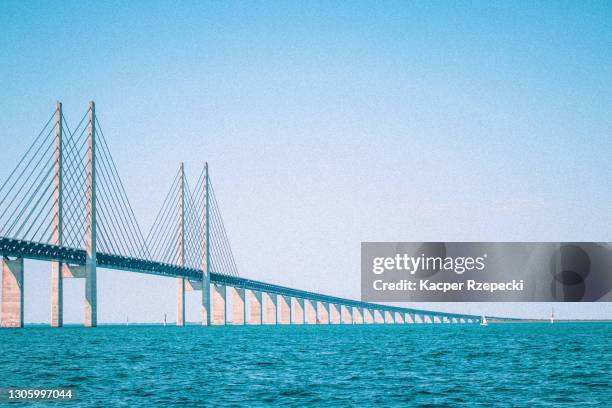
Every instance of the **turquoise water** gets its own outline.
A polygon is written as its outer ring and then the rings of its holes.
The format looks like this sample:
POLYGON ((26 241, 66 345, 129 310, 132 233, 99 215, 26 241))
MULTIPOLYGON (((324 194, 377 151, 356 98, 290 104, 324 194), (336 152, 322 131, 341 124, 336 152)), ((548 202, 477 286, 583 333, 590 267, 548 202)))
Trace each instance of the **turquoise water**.
POLYGON ((94 329, 30 327, 20 330, 0 330, 1 363, 0 368, 0 387, 75 387, 79 406, 123 405, 128 406, 156 406, 173 404, 202 405, 311 405, 324 407, 361 405, 444 406, 490 406, 495 403, 507 406, 612 406, 612 323, 558 324, 457 325, 218 327, 107 326, 94 329))

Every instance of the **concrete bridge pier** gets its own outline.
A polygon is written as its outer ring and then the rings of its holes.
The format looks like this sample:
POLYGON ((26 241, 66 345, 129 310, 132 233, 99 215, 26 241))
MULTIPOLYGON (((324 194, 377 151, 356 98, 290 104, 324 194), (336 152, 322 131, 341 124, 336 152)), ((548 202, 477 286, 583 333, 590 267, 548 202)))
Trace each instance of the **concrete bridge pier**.
POLYGON ((177 288, 177 326, 184 326, 185 322, 185 278, 179 277, 181 278, 177 278, 178 287, 177 288))
POLYGON ((51 327, 63 327, 63 278, 62 274, 63 264, 60 262, 52 261, 51 282, 51 327))
POLYGON ((363 324, 364 322, 364 309, 357 307, 353 307, 352 309, 353 315, 353 319, 352 319, 355 324, 363 324))
POLYGON ((329 304, 325 302, 322 302, 318 301, 317 304, 317 311, 318 315, 317 319, 319 324, 330 324, 330 317, 329 304))
POLYGON ((270 325, 277 325, 277 294, 264 293, 265 309, 266 310, 265 315, 265 324, 270 325))
POLYGON ((85 270, 85 312, 84 327, 97 327, 97 274, 95 262, 92 264, 86 265, 85 270))
POLYGON ((341 322, 341 318, 340 314, 339 305, 330 303, 329 305, 330 317, 330 323, 333 324, 340 324, 341 322))
POLYGON ((4 257, 2 268, 2 294, 1 327, 12 327, 19 328, 23 327, 24 321, 24 291, 24 262, 23 258, 18 258, 14 260, 4 257))
POLYGON ((257 291, 249 290, 249 296, 248 300, 250 309, 249 318, 249 325, 262 325, 264 316, 263 312, 262 301, 262 292, 257 291))
POLYGON ((278 295, 278 300, 280 312, 279 323, 283 325, 287 325, 291 324, 291 300, 289 297, 282 295, 278 295))
POLYGON ((244 325, 246 318, 245 290, 242 288, 230 287, 231 294, 232 298, 232 325, 244 325))
POLYGON ((353 324, 353 317, 351 312, 352 308, 352 307, 344 305, 340 305, 341 315, 341 320, 342 324, 353 324))
POLYGON ((406 313, 405 316, 405 321, 407 324, 411 324, 415 323, 414 317, 413 317, 414 315, 409 314, 411 313, 406 313))
POLYGON ((202 283, 201 311, 202 319, 202 325, 207 326, 211 324, 211 320, 210 291, 210 283, 207 277, 204 277, 202 283))
POLYGON ((220 285, 212 284, 212 323, 214 325, 226 325, 226 298, 227 290, 225 285, 220 285))
POLYGON ((365 307, 363 311, 364 317, 364 323, 369 324, 374 324, 375 322, 375 316, 373 313, 370 309, 365 309, 365 307))
POLYGON ((395 312, 395 322, 400 324, 404 324, 405 323, 403 315, 399 312, 395 312))
POLYGON ((384 319, 383 312, 379 310, 374 310, 373 315, 374 313, 374 323, 377 324, 382 324, 384 323, 384 319))
POLYGON ((304 323, 304 299, 292 297, 292 324, 303 325, 304 323))
POLYGON ((393 315, 393 313, 389 311, 385 311, 384 314, 384 323, 387 324, 394 324, 395 322, 393 315))
POLYGON ((309 324, 317 324, 317 320, 316 301, 309 299, 305 299, 305 303, 306 323, 309 324))

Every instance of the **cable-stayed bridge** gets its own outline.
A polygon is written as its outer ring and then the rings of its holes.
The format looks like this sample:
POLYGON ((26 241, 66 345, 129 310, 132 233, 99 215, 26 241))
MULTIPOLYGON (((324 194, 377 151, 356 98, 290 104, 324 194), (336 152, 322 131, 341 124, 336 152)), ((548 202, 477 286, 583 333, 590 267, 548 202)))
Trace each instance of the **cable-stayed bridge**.
POLYGON ((178 279, 177 306, 177 325, 185 324, 185 290, 199 290, 202 294, 202 325, 246 324, 433 323, 473 323, 479 321, 477 316, 405 308, 357 301, 278 285, 240 277, 206 162, 203 165, 197 181, 190 186, 181 164, 149 233, 143 233, 129 200, 92 101, 75 128, 69 127, 59 102, 55 110, 13 170, 0 185, 0 254, 2 258, 2 327, 23 327, 24 258, 51 261, 51 326, 63 326, 63 279, 80 278, 85 280, 85 327, 97 326, 97 299, 96 276, 98 267, 165 276, 178 279), (231 309, 226 302, 229 293, 231 309))

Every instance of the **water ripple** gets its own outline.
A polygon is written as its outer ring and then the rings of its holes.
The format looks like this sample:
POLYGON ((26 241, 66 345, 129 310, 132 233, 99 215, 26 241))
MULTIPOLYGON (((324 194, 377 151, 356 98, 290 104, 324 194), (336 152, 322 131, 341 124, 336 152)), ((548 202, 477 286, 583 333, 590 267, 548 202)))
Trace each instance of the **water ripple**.
POLYGON ((236 327, 221 328, 145 326, 53 329, 42 327, 0 331, 0 351, 5 358, 0 366, 0 387, 49 387, 72 386, 76 388, 80 406, 120 405, 125 406, 205 405, 288 406, 465 406, 608 406, 612 400, 612 324, 526 324, 494 325, 484 328, 474 325, 423 325, 236 327))

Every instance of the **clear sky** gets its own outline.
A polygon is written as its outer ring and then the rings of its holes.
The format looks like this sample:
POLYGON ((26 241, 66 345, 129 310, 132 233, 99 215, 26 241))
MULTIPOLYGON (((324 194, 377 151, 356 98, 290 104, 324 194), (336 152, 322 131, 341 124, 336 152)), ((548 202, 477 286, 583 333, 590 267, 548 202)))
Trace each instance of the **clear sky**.
MULTIPOLYGON (((198 177, 202 161, 207 159, 242 276, 353 298, 360 297, 360 241, 611 241, 612 211, 612 7, 609 2, 423 2, 90 2, 0 2, 0 179, 5 178, 61 99, 68 121, 77 122, 92 98, 141 226, 148 229, 182 160, 192 178, 198 177)), ((165 311, 174 320, 176 283, 171 279, 103 270, 98 273, 99 321, 160 321, 165 311)), ((50 264, 26 262, 26 322, 49 321, 50 264)), ((437 304, 438 309, 519 316, 546 317, 550 312, 549 304, 437 304)), ((83 280, 65 282, 65 321, 83 322, 83 280)), ((612 304, 556 304, 558 317, 612 317, 612 304)), ((187 317, 199 319, 196 295, 189 295, 187 317)))

